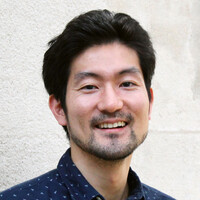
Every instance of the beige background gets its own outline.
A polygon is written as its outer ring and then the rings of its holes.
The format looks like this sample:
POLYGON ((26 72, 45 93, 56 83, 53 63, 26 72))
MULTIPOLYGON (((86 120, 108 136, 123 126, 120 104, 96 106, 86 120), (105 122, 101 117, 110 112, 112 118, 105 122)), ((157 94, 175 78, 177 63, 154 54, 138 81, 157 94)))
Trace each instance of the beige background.
POLYGON ((200 95, 200 61, 199 57, 200 41, 200 0, 162 0, 158 1, 142 0, 86 0, 50 0, 42 1, 38 0, 32 1, 24 0, 20 1, 16 0, 0 0, 0 90, 1 94, 0 103, 1 108, 0 115, 1 119, 0 124, 0 190, 4 189, 34 177, 55 168, 60 157, 68 147, 68 142, 62 129, 55 120, 48 107, 48 96, 45 91, 41 76, 41 69, 43 57, 48 41, 63 30, 67 22, 73 17, 83 12, 93 9, 105 8, 115 11, 125 12, 136 18, 151 35, 157 54, 157 66, 153 84, 155 100, 148 139, 133 155, 132 167, 139 175, 142 181, 181 200, 200 200, 200 95))

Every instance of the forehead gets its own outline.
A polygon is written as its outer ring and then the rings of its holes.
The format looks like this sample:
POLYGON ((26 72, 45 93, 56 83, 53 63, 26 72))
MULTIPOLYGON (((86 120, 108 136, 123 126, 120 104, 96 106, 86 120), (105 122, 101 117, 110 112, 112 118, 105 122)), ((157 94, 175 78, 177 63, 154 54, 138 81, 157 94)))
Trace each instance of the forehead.
POLYGON ((139 59, 136 51, 124 45, 116 42, 108 44, 96 45, 87 49, 82 53, 75 58, 71 64, 71 72, 70 77, 82 72, 93 72, 99 74, 103 74, 104 76, 108 76, 116 74, 123 70, 132 67, 136 68, 142 75, 142 71, 140 65, 139 59))

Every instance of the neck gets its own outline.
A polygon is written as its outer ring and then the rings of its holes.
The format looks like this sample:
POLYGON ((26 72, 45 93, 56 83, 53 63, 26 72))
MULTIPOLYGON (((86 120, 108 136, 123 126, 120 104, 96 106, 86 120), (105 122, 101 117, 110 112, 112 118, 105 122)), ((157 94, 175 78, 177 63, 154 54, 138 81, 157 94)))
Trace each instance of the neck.
POLYGON ((127 199, 128 195, 128 187, 127 180, 131 159, 131 155, 124 159, 119 161, 106 161, 98 158, 88 153, 83 151, 76 146, 75 148, 74 145, 72 149, 71 147, 71 156, 73 161, 86 179, 106 200, 123 200, 127 199))

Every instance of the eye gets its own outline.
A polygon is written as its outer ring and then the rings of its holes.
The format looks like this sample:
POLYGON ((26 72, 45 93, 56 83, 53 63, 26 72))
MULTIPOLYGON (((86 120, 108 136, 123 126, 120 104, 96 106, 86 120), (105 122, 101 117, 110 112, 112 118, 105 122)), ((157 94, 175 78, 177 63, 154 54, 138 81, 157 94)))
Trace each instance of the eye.
POLYGON ((87 85, 81 88, 83 90, 93 90, 97 89, 97 87, 93 85, 87 85))
POLYGON ((137 84, 132 83, 134 82, 127 81, 125 82, 124 82, 119 86, 121 87, 125 87, 126 88, 135 86, 137 84))

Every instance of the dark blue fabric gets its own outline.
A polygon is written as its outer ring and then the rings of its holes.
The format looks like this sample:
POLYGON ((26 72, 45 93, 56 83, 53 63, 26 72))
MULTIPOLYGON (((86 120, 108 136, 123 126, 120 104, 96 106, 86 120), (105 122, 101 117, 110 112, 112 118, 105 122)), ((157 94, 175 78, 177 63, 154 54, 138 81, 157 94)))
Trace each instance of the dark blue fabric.
MULTIPOLYGON (((69 148, 68 151, 62 156, 56 169, 36 178, 13 187, 5 191, 0 193, 0 200, 91 200, 100 199, 96 197, 99 197, 103 200, 105 200, 87 181, 82 175, 71 159, 70 152, 69 148)), ((135 172, 130 169, 128 177, 129 188, 130 194, 127 200, 170 200, 174 199, 167 195, 160 192, 146 185, 141 183, 138 177, 135 172)))

